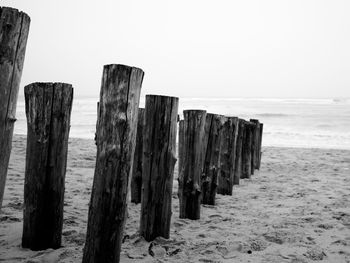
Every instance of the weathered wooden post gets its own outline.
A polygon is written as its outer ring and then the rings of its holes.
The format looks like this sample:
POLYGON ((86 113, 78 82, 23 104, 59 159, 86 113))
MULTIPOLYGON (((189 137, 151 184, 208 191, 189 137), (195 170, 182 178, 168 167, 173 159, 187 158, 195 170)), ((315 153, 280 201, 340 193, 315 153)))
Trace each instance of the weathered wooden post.
POLYGON ((89 213, 86 240, 83 256, 83 263, 102 262, 119 262, 127 204, 128 183, 131 171, 135 146, 140 93, 144 72, 140 69, 123 65, 106 65, 104 68, 100 95, 99 112, 97 122, 97 134, 96 138, 97 150, 96 164, 92 191, 89 209, 89 213))
POLYGON ((132 173, 131 182, 131 202, 132 202, 136 204, 141 203, 141 198, 142 176, 142 169, 143 147, 144 119, 145 109, 143 108, 139 108, 138 111, 138 117, 137 130, 135 150, 134 157, 132 173))
POLYGON ((260 124, 259 120, 255 119, 250 119, 250 122, 254 124, 253 132, 252 151, 252 174, 254 174, 254 170, 257 169, 258 169, 259 153, 259 146, 260 128, 260 124))
POLYGON ((203 171, 201 180, 202 182, 201 186, 202 190, 202 204, 215 205, 215 200, 216 192, 218 181, 219 167, 220 148, 221 144, 220 143, 223 125, 225 117, 221 115, 212 114, 208 113, 206 118, 205 133, 208 134, 205 143, 207 144, 204 161, 203 167, 203 171))
POLYGON ((17 97, 21 78, 30 23, 30 19, 28 15, 15 9, 6 7, 0 7, 0 153, 0 210, 1 210, 9 161, 12 145, 12 140, 16 111, 17 97))
POLYGON ((184 140, 184 120, 179 120, 179 124, 178 141, 178 174, 180 175, 182 171, 183 167, 183 158, 184 140))
POLYGON ((63 222, 63 213, 66 166, 67 160, 68 141, 70 126, 70 118, 73 96, 73 89, 70 84, 60 83, 34 83, 25 87, 25 99, 27 122, 28 127, 24 193, 24 206, 22 246, 34 250, 40 250, 50 248, 59 248, 61 245, 61 237, 63 222))
POLYGON ((178 103, 178 98, 174 97, 147 95, 145 107, 145 117, 143 153, 142 197, 141 208, 140 233, 148 242, 159 236, 169 239, 171 216, 173 178, 174 168, 176 161, 176 139, 177 125, 178 103))
POLYGON ((221 143, 220 158, 220 171, 218 179, 218 184, 217 193, 224 195, 232 195, 232 191, 235 166, 236 142, 238 131, 237 127, 238 127, 238 117, 225 117, 227 118, 224 123, 223 127, 223 131, 221 143))
POLYGON ((257 125, 256 121, 258 121, 259 120, 251 119, 250 118, 250 123, 252 124, 251 128, 252 130, 252 134, 251 151, 251 175, 254 175, 255 168, 257 160, 257 125))
POLYGON ((204 127, 206 119, 206 111, 202 110, 184 110, 184 132, 183 157, 182 164, 183 168, 179 176, 179 191, 180 213, 180 218, 187 218, 195 220, 200 218, 201 190, 201 178, 203 161, 202 146, 204 131, 204 127))
POLYGON ((262 145, 263 129, 263 123, 260 123, 260 127, 259 132, 260 130, 259 139, 259 152, 258 165, 257 169, 260 170, 261 162, 262 149, 262 145))
POLYGON ((242 173, 242 158, 243 160, 242 154, 243 142, 244 136, 245 122, 243 119, 239 119, 238 122, 238 130, 236 146, 236 154, 234 172, 234 177, 233 184, 235 185, 239 185, 239 181, 241 177, 242 173))
POLYGON ((242 158, 243 156, 242 162, 243 170, 241 178, 249 178, 251 177, 252 155, 252 147, 253 127, 255 125, 248 121, 245 121, 244 137, 243 141, 242 158))

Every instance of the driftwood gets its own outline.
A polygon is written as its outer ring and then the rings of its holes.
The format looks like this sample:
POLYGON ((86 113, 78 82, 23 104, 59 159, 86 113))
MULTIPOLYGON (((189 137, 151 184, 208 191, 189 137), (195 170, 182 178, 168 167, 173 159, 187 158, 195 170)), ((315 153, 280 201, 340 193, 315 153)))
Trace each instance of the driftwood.
POLYGON ((50 248, 59 248, 61 245, 61 237, 63 222, 64 188, 67 158, 68 142, 70 123, 70 118, 73 95, 73 89, 70 84, 58 83, 34 83, 25 87, 25 98, 27 122, 28 126, 24 195, 24 216, 23 227, 22 246, 34 250, 40 250, 50 248))
POLYGON ((245 122, 243 119, 239 119, 238 122, 238 132, 236 146, 236 153, 235 164, 234 175, 233 184, 235 185, 239 185, 239 182, 242 175, 242 161, 243 157, 242 156, 243 148, 244 132, 245 126, 245 122))
POLYGON ((144 119, 145 109, 143 108, 139 108, 138 113, 138 119, 137 130, 135 150, 132 173, 131 182, 130 189, 131 187, 131 202, 135 203, 136 204, 141 203, 141 198, 142 176, 142 169, 143 147, 143 140, 144 134, 143 136, 144 128, 144 119))
POLYGON ((232 195, 232 191, 234 176, 235 165, 236 147, 236 143, 238 132, 238 117, 226 117, 223 127, 221 143, 220 156, 220 171, 218 179, 218 184, 217 193, 225 195, 232 195))
POLYGON ((184 136, 182 166, 181 172, 178 179, 179 183, 180 218, 187 218, 195 220, 200 218, 201 190, 201 177, 203 162, 202 145, 204 133, 204 127, 206 120, 206 111, 200 110, 184 110, 184 136))
POLYGON ((201 180, 202 198, 202 204, 215 205, 215 199, 218 182, 219 167, 220 147, 221 133, 225 117, 220 115, 212 114, 207 114, 206 120, 204 142, 202 143, 206 145, 206 150, 204 151, 205 155, 204 160, 203 171, 201 180))
POLYGON ((88 218, 88 222, 86 240, 83 256, 83 263, 104 262, 119 262, 127 205, 128 182, 132 169, 135 146, 140 93, 144 73, 141 69, 120 65, 106 65, 104 68, 101 88, 96 138, 97 150, 96 164, 88 218))
POLYGON ((9 161, 12 145, 12 138, 15 121, 17 98, 22 72, 30 23, 30 19, 28 15, 13 8, 0 7, 0 153, 0 211, 1 209, 9 161))
POLYGON ((159 236, 169 239, 171 216, 173 178, 174 168, 176 161, 176 139, 178 106, 178 98, 173 97, 146 95, 145 116, 144 137, 143 150, 142 194, 140 228, 140 233, 148 242, 159 236))

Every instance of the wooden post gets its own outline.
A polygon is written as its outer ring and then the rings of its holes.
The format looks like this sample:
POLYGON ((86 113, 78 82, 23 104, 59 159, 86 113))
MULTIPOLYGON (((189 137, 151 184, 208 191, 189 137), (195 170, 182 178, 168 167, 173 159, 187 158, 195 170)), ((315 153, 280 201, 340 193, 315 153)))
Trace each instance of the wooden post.
POLYGON ((259 146, 260 128, 260 124, 259 120, 255 119, 250 119, 250 123, 251 121, 254 125, 253 132, 252 151, 252 174, 254 174, 254 169, 258 169, 259 153, 259 146))
POLYGON ((250 123, 252 122, 245 121, 244 138, 243 142, 242 157, 243 157, 242 162, 243 170, 241 179, 242 178, 249 178, 251 177, 252 155, 252 144, 253 128, 254 124, 250 123))
POLYGON ((30 19, 28 15, 15 9, 6 7, 0 7, 0 153, 0 210, 1 210, 9 161, 12 145, 12 140, 16 111, 17 98, 22 72, 30 23, 30 19))
POLYGON ((209 138, 204 142, 207 144, 204 161, 202 177, 201 179, 202 183, 201 185, 202 191, 202 204, 215 205, 215 201, 216 191, 218 183, 219 166, 221 132, 225 118, 224 116, 213 114, 207 114, 206 120, 205 131, 208 135, 204 137, 209 138))
POLYGON ((140 69, 123 65, 106 65, 104 68, 100 95, 99 112, 97 122, 97 134, 96 138, 97 148, 96 164, 90 204, 86 240, 83 256, 83 263, 102 262, 119 262, 127 205, 128 184, 132 166, 135 147, 140 93, 144 72, 140 69))
POLYGON ((235 166, 236 144, 237 137, 238 131, 237 127, 238 127, 238 117, 227 117, 224 123, 223 127, 223 131, 221 143, 220 158, 220 172, 219 176, 218 183, 217 193, 225 195, 232 195, 232 191, 235 166))
POLYGON ((24 206, 22 246, 34 250, 41 250, 49 248, 59 248, 61 245, 61 237, 63 222, 64 188, 67 158, 68 142, 70 123, 70 118, 73 96, 73 89, 70 84, 58 83, 34 83, 25 87, 25 99, 27 122, 28 129, 27 136, 27 144, 24 193, 24 206))
POLYGON ((144 119, 145 109, 143 108, 139 108, 138 111, 138 117, 137 130, 135 150, 133 165, 131 181, 131 202, 132 202, 136 204, 141 203, 141 198, 142 176, 142 169, 143 147, 143 141, 144 119))
POLYGON ((236 146, 236 153, 235 164, 234 177, 233 184, 235 185, 239 185, 239 181, 241 177, 242 173, 242 158, 243 160, 242 154, 243 142, 244 136, 245 122, 243 119, 239 119, 238 122, 238 132, 236 146))
POLYGON ((260 170, 261 162, 262 148, 262 144, 263 128, 263 123, 260 123, 260 127, 259 132, 260 132, 259 137, 259 152, 258 150, 259 156, 258 161, 258 165, 257 169, 260 170))
POLYGON ((174 168, 176 161, 176 139, 177 125, 178 103, 178 98, 173 97, 146 95, 145 112, 144 143, 142 186, 142 197, 140 227, 140 233, 148 242, 159 236, 169 239, 171 216, 173 178, 174 168))
POLYGON ((184 126, 183 163, 183 168, 179 176, 179 191, 180 213, 180 218, 187 218, 195 220, 200 218, 201 190, 201 177, 203 161, 202 146, 204 131, 204 127, 206 120, 206 111, 202 110, 184 110, 184 126))
POLYGON ((179 123, 179 130, 178 135, 179 133, 178 146, 178 174, 180 175, 182 171, 183 167, 183 158, 184 140, 184 120, 180 120, 179 123))

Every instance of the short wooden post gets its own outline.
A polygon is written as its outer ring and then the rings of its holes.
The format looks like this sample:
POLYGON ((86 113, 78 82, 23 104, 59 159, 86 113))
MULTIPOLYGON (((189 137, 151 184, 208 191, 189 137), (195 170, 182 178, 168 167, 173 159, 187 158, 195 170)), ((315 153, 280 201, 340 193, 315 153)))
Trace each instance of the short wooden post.
POLYGON ((238 127, 238 117, 227 117, 224 123, 223 127, 223 131, 221 143, 220 158, 220 173, 218 179, 218 184, 217 193, 224 195, 232 195, 232 191, 235 166, 236 142, 238 131, 237 127, 238 127))
POLYGON ((96 164, 89 211, 86 241, 83 256, 83 263, 102 262, 119 262, 127 205, 128 184, 133 163, 133 158, 135 147, 139 101, 144 72, 140 69, 123 65, 104 65, 100 96, 99 111, 97 122, 97 134, 96 138, 97 148, 96 164))
POLYGON ((242 177, 240 178, 249 178, 251 177, 252 155, 252 145, 253 129, 254 125, 250 122, 246 121, 245 123, 244 136, 243 144, 242 157, 243 157, 242 162, 243 168, 242 177))
POLYGON ((263 129, 263 123, 260 123, 260 127, 259 132, 260 132, 259 137, 259 151, 258 149, 259 156, 258 161, 258 165, 257 169, 260 170, 261 163, 262 149, 262 145, 263 129))
POLYGON ((22 244, 23 248, 29 248, 33 250, 40 250, 50 248, 59 248, 61 245, 61 237, 63 222, 63 213, 66 166, 67 160, 68 141, 70 125, 70 118, 73 96, 73 89, 70 84, 58 83, 34 83, 25 87, 25 99, 27 122, 28 126, 24 194, 24 214, 22 244))
POLYGON ((233 184, 235 185, 239 185, 239 183, 242 173, 242 158, 243 160, 242 154, 243 142, 244 136, 245 122, 243 119, 239 119, 238 122, 238 132, 236 146, 236 153, 235 164, 234 177, 233 184))
POLYGON ((176 139, 177 125, 178 103, 178 98, 173 97, 146 95, 145 112, 144 141, 143 147, 144 151, 143 158, 142 193, 140 228, 140 233, 148 242, 159 236, 169 239, 171 216, 173 178, 174 168, 176 161, 176 139))
POLYGON ((252 151, 252 174, 254 174, 254 170, 257 169, 258 169, 259 153, 259 146, 260 128, 260 124, 259 120, 255 119, 250 119, 250 122, 254 124, 253 132, 252 151))
POLYGON ((22 72, 30 23, 30 19, 28 15, 15 9, 6 7, 0 7, 0 153, 0 210, 1 210, 9 161, 12 145, 12 138, 15 121, 17 98, 22 72))
POLYGON ((142 165, 143 151, 143 147, 144 119, 145 109, 143 108, 139 108, 138 113, 137 133, 136 138, 135 152, 134 156, 132 173, 131 182, 130 189, 131 187, 131 202, 135 203, 136 204, 141 203, 141 198, 142 176, 142 165))
POLYGON ((180 213, 180 218, 187 218, 195 220, 200 218, 201 190, 201 178, 203 161, 202 146, 204 131, 204 127, 206 120, 206 111, 202 110, 184 110, 184 126, 183 163, 183 168, 179 176, 179 191, 180 213))
POLYGON ((216 191, 218 183, 219 166, 220 148, 221 144, 220 144, 222 128, 224 123, 225 117, 221 115, 212 114, 208 113, 206 118, 205 133, 209 134, 206 137, 208 138, 206 142, 207 146, 206 148, 204 161, 203 170, 201 181, 202 197, 202 204, 215 205, 215 201, 216 191))

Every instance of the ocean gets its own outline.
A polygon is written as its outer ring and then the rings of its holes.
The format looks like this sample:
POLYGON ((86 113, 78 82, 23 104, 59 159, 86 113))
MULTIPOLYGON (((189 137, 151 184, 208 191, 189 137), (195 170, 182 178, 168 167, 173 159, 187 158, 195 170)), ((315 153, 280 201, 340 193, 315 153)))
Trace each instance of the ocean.
MULTIPOLYGON (((259 120, 264 123, 263 146, 290 147, 322 148, 341 149, 350 149, 350 99, 276 99, 234 98, 180 98, 179 103, 179 115, 185 109, 201 109, 205 110, 209 113, 215 113, 230 116, 235 116, 246 119, 254 118, 259 120)), ((98 98, 78 98, 74 98, 71 119, 71 124, 70 137, 94 139, 97 114, 97 104, 98 98)), ((15 134, 26 134, 26 123, 24 97, 18 99, 17 110, 17 121, 15 124, 15 134)), ((140 107, 144 107, 145 99, 141 98, 140 103, 140 107)))

